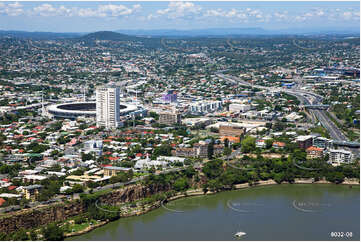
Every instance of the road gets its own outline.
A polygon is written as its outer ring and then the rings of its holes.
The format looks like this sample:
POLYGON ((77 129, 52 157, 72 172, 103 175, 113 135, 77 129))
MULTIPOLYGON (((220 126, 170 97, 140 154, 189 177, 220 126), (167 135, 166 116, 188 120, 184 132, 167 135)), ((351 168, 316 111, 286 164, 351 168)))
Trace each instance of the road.
MULTIPOLYGON (((284 92, 291 95, 296 96, 300 101, 302 105, 318 105, 322 104, 323 97, 317 94, 310 92, 305 92, 304 90, 298 89, 298 85, 291 89, 285 89, 278 87, 268 87, 257 85, 252 85, 251 83, 244 81, 237 77, 222 74, 222 71, 216 73, 217 76, 234 84, 239 84, 260 89, 264 90, 284 92)), ((350 141, 337 126, 330 119, 326 114, 325 110, 316 110, 310 109, 309 112, 312 116, 316 117, 318 121, 322 124, 323 127, 327 129, 332 139, 336 141, 350 141)), ((359 157, 359 149, 352 148, 353 153, 359 157)))
MULTIPOLYGON (((143 180, 150 175, 143 175, 145 176, 138 177, 127 182, 122 182, 111 184, 106 185, 102 187, 98 187, 93 189, 93 191, 100 191, 110 189, 114 189, 119 188, 119 187, 137 183, 138 182, 143 180)), ((185 167, 176 168, 172 168, 164 171, 162 171, 158 174, 156 174, 154 175, 166 174, 171 172, 180 171, 185 169, 189 166, 185 166, 185 167)), ((83 193, 89 194, 89 190, 88 190, 83 193)))

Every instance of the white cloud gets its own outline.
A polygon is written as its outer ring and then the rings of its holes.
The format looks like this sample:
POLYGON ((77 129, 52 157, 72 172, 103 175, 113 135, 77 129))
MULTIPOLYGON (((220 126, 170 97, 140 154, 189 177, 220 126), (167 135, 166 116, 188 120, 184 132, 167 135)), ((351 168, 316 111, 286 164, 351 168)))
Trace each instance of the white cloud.
POLYGON ((10 16, 18 16, 23 14, 24 12, 24 11, 21 4, 17 2, 13 3, 7 4, 1 3, 0 4, 0 14, 2 14, 10 16))
POLYGON ((133 13, 134 9, 128 8, 126 6, 122 5, 116 5, 110 4, 108 5, 100 5, 98 9, 98 12, 100 16, 110 16, 115 17, 119 16, 128 15, 133 13))
POLYGON ((207 10, 204 15, 206 17, 223 17, 227 16, 228 13, 225 12, 219 9, 215 10, 217 9, 210 9, 212 10, 207 10))
POLYGON ((202 8, 192 2, 170 2, 167 8, 158 10, 157 13, 159 15, 165 15, 169 18, 172 19, 190 17, 200 14, 202 8))
POLYGON ((125 16, 133 14, 137 12, 141 9, 141 5, 137 4, 131 7, 127 7, 123 5, 108 4, 106 5, 100 5, 96 8, 79 8, 75 7, 71 8, 66 8, 65 6, 55 7, 50 4, 43 4, 36 7, 29 11, 29 15, 50 16, 68 16, 91 17, 114 17, 125 16))
POLYGON ((53 16, 57 15, 57 9, 55 8, 50 4, 43 4, 39 6, 33 8, 33 13, 42 16, 53 16))
POLYGON ((275 11, 274 16, 276 20, 277 21, 285 21, 288 17, 287 13, 289 12, 285 11, 284 12, 280 13, 282 12, 276 12, 275 11))
POLYGON ((237 10, 236 9, 232 9, 227 13, 226 13, 225 17, 231 18, 236 16, 237 14, 237 10))
POLYGON ((14 2, 16 3, 12 3, 8 4, 8 7, 13 8, 20 8, 24 5, 22 5, 18 2, 14 2))
POLYGON ((322 10, 320 10, 317 12, 316 13, 317 16, 321 16, 325 15, 325 12, 322 10))

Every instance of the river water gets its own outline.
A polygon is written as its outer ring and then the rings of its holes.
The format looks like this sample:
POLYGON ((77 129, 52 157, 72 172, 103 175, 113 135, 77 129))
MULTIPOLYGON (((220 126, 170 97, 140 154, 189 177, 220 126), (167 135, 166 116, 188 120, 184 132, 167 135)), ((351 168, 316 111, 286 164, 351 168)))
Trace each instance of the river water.
POLYGON ((350 187, 342 185, 319 184, 315 185, 292 185, 286 184, 282 185, 265 186, 233 191, 222 192, 214 195, 185 198, 170 202, 160 208, 140 216, 120 219, 80 236, 69 238, 69 240, 204 240, 236 240, 234 234, 241 231, 247 233, 239 240, 360 240, 360 186, 350 187), (330 232, 342 232, 336 234, 330 232))

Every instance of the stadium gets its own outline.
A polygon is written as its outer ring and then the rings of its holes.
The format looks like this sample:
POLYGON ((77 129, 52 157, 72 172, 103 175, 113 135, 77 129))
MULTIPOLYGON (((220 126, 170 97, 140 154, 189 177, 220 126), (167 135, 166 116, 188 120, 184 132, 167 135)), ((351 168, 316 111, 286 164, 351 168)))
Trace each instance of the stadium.
MULTIPOLYGON (((96 117, 96 103, 94 102, 74 102, 72 103, 66 103, 50 105, 47 109, 49 114, 54 117, 57 118, 61 118, 76 119, 76 118, 81 116, 90 117, 96 117)), ((125 116, 129 114, 138 110, 138 108, 136 105, 124 103, 120 103, 120 116, 125 116)))

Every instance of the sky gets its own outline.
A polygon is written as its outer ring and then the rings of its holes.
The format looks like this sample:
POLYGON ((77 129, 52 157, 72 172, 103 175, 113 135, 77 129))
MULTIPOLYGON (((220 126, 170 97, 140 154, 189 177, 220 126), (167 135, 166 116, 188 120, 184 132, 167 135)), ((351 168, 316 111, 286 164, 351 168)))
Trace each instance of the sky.
POLYGON ((128 29, 183 29, 230 28, 263 28, 269 30, 274 30, 295 28, 300 29, 335 29, 360 30, 360 1, 347 2, 343 1, 323 2, 264 2, 256 1, 252 2, 238 1, 227 2, 217 1, 208 2, 202 1, 161 1, 153 2, 129 1, 125 2, 105 1, 88 2, 78 1, 71 2, 67 1, 40 1, 34 2, 20 1, 16 2, 8 1, 0 1, 0 30, 44 31, 51 32, 87 32, 128 29))

